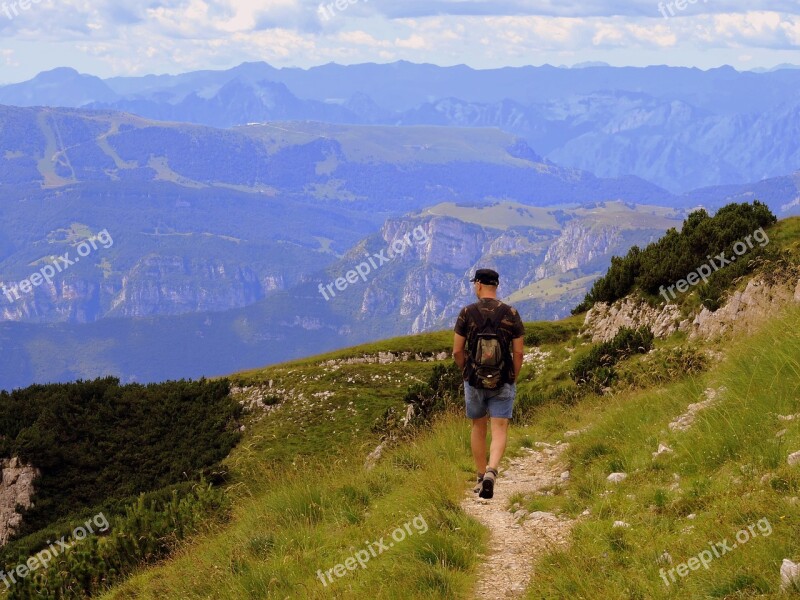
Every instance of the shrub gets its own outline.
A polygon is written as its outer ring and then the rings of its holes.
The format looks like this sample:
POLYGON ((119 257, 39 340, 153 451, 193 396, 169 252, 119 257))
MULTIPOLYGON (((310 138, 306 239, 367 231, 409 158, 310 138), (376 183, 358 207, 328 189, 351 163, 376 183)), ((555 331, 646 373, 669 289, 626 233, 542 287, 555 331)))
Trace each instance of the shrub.
MULTIPOLYGON (((642 249, 634 245, 625 257, 613 257, 607 274, 596 281, 582 303, 573 309, 573 314, 584 312, 598 302, 613 302, 626 296, 635 290, 656 297, 661 287, 669 287, 708 262, 708 256, 725 252, 727 256, 731 256, 733 245, 759 229, 773 224, 778 220, 765 204, 755 200, 752 204, 731 204, 721 208, 713 218, 704 210, 695 211, 687 217, 680 232, 672 228, 661 239, 642 249)), ((718 307, 723 292, 728 289, 737 278, 749 273, 755 268, 758 259, 768 254, 766 249, 757 244, 750 251, 746 259, 713 273, 704 289, 699 290, 704 303, 710 309, 718 307)))
POLYGON ((616 377, 615 364, 624 359, 634 354, 643 354, 649 352, 653 345, 654 335, 646 326, 638 329, 622 328, 612 340, 595 345, 584 355, 577 358, 570 373, 571 378, 579 385, 586 386, 599 390, 610 385, 616 377))

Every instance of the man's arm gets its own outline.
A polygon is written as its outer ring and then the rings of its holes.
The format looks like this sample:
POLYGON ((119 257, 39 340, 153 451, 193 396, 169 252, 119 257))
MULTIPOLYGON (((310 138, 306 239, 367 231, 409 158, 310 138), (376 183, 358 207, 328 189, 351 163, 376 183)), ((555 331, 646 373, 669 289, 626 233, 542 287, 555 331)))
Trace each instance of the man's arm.
POLYGON ((524 349, 524 337, 520 337, 513 339, 512 344, 514 375, 514 381, 516 381, 519 375, 523 365, 524 349))
POLYGON ((465 347, 466 343, 466 338, 458 333, 454 333, 453 357, 457 365, 463 373, 466 361, 465 347))

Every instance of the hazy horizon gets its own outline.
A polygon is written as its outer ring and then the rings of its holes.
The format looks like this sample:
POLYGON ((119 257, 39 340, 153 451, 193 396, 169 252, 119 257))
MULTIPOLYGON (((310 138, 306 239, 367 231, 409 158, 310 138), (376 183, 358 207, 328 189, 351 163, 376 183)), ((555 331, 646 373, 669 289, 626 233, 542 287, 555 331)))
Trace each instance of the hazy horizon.
POLYGON ((324 64, 392 63, 398 60, 447 66, 465 64, 477 69, 546 64, 557 66, 600 61, 617 67, 660 64, 708 69, 728 64, 740 71, 772 68, 783 63, 796 63, 800 38, 800 5, 787 1, 715 2, 683 0, 668 2, 637 0, 558 5, 544 0, 504 0, 490 3, 480 0, 448 1, 444 0, 389 2, 378 0, 343 0, 321 3, 314 0, 266 0, 257 4, 246 0, 157 0, 145 6, 130 0, 102 0, 89 4, 73 0, 3 0, 0 4, 0 83, 24 81, 41 72, 65 65, 103 78, 186 72, 204 69, 226 69, 244 62, 262 60, 274 66, 307 68, 324 64))

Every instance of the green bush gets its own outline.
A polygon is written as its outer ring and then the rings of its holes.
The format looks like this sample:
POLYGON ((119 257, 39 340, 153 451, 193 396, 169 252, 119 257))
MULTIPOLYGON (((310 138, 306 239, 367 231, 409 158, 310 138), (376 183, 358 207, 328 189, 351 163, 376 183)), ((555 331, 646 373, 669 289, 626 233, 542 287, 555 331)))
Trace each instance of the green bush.
POLYGON ((0 439, 4 439, 6 456, 16 456, 42 471, 35 485, 34 505, 24 513, 23 525, 17 533, 21 537, 40 530, 68 516, 96 506, 110 506, 145 492, 157 490, 184 481, 196 481, 202 476, 219 477, 218 462, 225 458, 241 437, 236 423, 241 414, 241 406, 230 398, 228 381, 180 381, 146 385, 121 385, 115 377, 66 384, 36 385, 10 393, 0 392, 0 439))
MULTIPOLYGON (((695 211, 686 219, 680 232, 672 228, 659 240, 647 246, 644 250, 634 245, 625 257, 613 257, 606 275, 597 280, 581 304, 572 310, 574 315, 584 312, 598 302, 613 302, 637 290, 657 298, 662 285, 666 288, 685 278, 701 266, 709 262, 709 256, 715 256, 724 251, 727 257, 733 254, 733 245, 759 229, 773 224, 778 220, 765 204, 755 200, 752 204, 731 204, 721 208, 713 218, 704 210, 695 211)), ((759 258, 769 255, 772 251, 755 244, 744 260, 738 261, 713 273, 700 293, 704 303, 711 310, 719 306, 721 296, 737 278, 752 272, 759 258)))
POLYGON ((587 354, 580 356, 575 360, 569 376, 580 386, 589 386, 598 390, 609 386, 617 376, 614 366, 620 361, 634 354, 643 354, 649 352, 653 345, 654 335, 646 326, 635 329, 623 327, 612 340, 595 345, 591 348, 587 354))
MULTIPOLYGON (((213 487, 208 483, 202 482, 193 487, 192 491, 181 498, 176 489, 168 498, 157 500, 143 495, 134 503, 126 508, 124 515, 107 520, 110 526, 102 535, 92 535, 55 557, 46 568, 39 568, 10 586, 7 596, 8 600, 83 599, 103 591, 122 579, 140 565, 162 559, 171 552, 179 541, 201 529, 208 521, 225 513, 229 504, 223 491, 213 487)), ((23 564, 28 556, 22 556, 19 561, 5 564, 5 572, 10 572, 19 564, 23 564)), ((46 543, 36 550, 47 548, 46 543)), ((68 544, 72 539, 64 538, 68 544)))

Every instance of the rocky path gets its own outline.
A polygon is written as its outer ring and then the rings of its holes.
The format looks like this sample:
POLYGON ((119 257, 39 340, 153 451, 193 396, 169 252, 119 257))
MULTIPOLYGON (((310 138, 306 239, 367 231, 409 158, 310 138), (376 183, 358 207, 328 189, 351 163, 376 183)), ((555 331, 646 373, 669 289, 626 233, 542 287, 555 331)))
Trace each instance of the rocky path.
POLYGON ((506 470, 501 470, 495 489, 495 497, 491 500, 483 500, 471 491, 462 504, 465 511, 485 525, 491 533, 488 551, 478 572, 479 579, 475 589, 475 598, 516 598, 521 596, 529 585, 535 561, 552 548, 567 545, 573 521, 543 512, 527 513, 521 510, 511 513, 510 500, 516 494, 534 495, 563 482, 568 476, 564 471, 561 455, 568 445, 564 443, 552 446, 538 442, 536 450, 528 449, 522 457, 511 460, 506 470))

